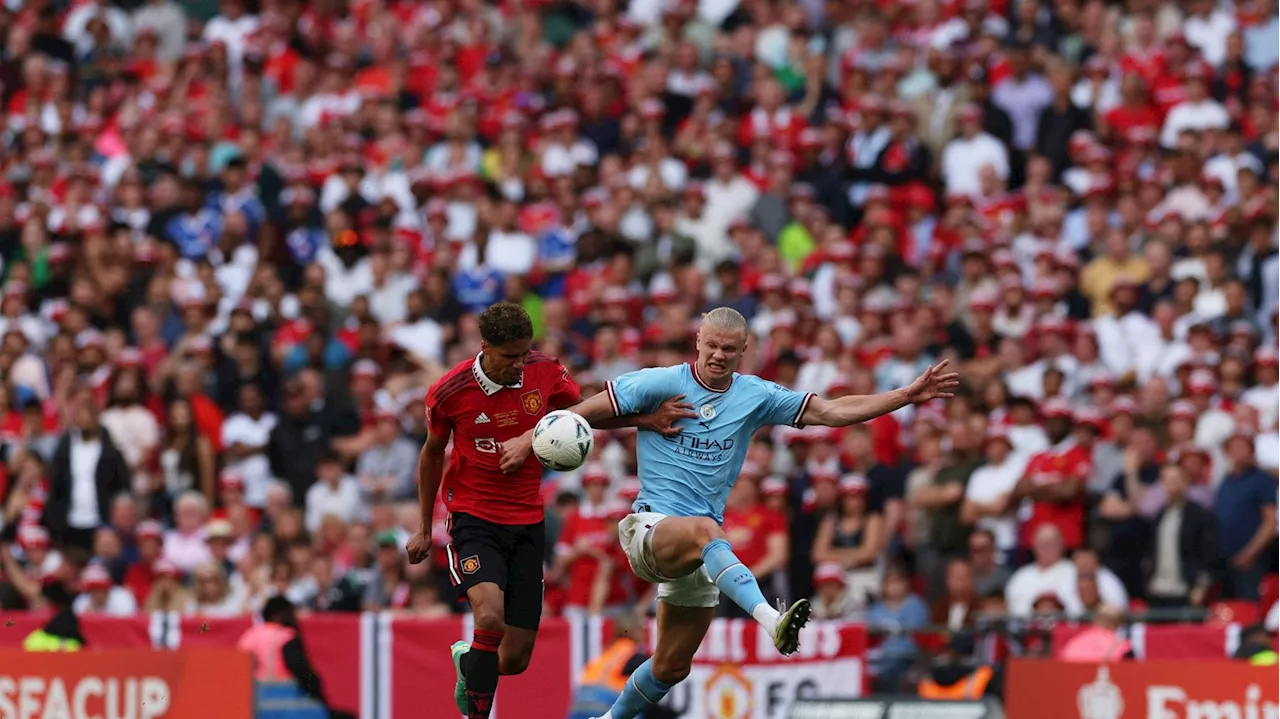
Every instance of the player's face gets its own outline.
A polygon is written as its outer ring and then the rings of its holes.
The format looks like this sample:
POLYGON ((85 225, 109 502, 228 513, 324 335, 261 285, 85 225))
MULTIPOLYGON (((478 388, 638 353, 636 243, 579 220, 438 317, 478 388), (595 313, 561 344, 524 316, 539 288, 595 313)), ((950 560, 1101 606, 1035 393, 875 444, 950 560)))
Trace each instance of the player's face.
POLYGON ((746 337, 743 331, 731 331, 713 327, 706 327, 699 330, 697 344, 699 355, 699 373, 708 381, 715 382, 729 377, 736 371, 746 346, 746 337))
POLYGON ((484 355, 483 366, 486 375, 494 381, 504 385, 513 385, 521 380, 525 360, 531 349, 532 339, 521 339, 502 345, 490 345, 482 341, 481 348, 484 355))

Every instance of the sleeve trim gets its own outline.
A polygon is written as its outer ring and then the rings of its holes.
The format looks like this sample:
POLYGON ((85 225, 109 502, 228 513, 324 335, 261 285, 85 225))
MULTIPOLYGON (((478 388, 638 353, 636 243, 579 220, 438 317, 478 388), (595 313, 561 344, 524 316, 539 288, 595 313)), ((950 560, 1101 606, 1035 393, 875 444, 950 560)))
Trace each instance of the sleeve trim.
POLYGON ((620 409, 620 406, 616 395, 615 384, 612 380, 606 383, 606 393, 615 417, 620 416, 623 414, 620 409))
POLYGON ((801 420, 806 411, 808 406, 815 395, 812 393, 807 393, 804 397, 796 415, 793 420, 792 425, 794 427, 799 428, 803 427, 801 420))

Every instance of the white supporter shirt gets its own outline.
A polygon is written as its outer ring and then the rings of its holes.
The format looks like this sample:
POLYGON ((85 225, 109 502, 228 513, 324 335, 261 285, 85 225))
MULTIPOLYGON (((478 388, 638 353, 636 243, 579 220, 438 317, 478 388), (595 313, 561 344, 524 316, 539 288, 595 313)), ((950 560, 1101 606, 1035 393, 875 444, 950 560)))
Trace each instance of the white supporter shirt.
POLYGON ((373 290, 373 281, 369 258, 364 257, 348 268, 330 247, 323 247, 317 255, 316 262, 326 271, 325 296, 333 303, 342 307, 348 307, 357 296, 367 295, 373 290))
POLYGON ((101 606, 95 606, 91 596, 87 593, 82 593, 75 598, 72 606, 73 612, 77 615, 92 614, 114 616, 131 616, 137 613, 138 609, 136 599, 130 591, 118 586, 113 586, 108 591, 105 603, 101 606))
POLYGON ((1230 118, 1224 107, 1210 98, 1199 102, 1183 102, 1174 107, 1167 116, 1160 137, 1161 145, 1167 148, 1176 147, 1179 135, 1185 131, 1202 132, 1207 129, 1226 129, 1230 123, 1230 118))
POLYGON ((1265 428, 1272 428, 1276 426, 1279 411, 1277 399, 1280 395, 1278 391, 1280 387, 1276 385, 1265 386, 1260 385, 1244 390, 1241 396, 1241 401, 1257 409, 1259 414, 1259 426, 1265 428))
MULTIPOLYGON (((1020 479, 1028 456, 1011 453, 1001 465, 985 464, 976 469, 971 476, 965 488, 965 499, 973 502, 988 503, 1011 491, 1020 479)), ((1005 514, 997 517, 986 516, 978 520, 977 527, 991 531, 995 539, 995 545, 1003 553, 1011 550, 1017 546, 1017 520, 1013 506, 1005 514)))
POLYGON ((1146 357, 1145 348, 1160 344, 1159 328, 1146 315, 1136 312, 1131 312, 1119 318, 1110 315, 1098 318, 1092 323, 1098 338, 1099 351, 1103 362, 1114 374, 1121 375, 1138 368, 1146 357))
POLYGON ((438 362, 444 362, 444 341, 443 332, 436 322, 428 318, 423 318, 417 322, 400 324, 389 331, 387 335, 392 342, 417 356, 438 362))
MULTIPOLYGON (((250 446, 266 447, 271 432, 277 424, 277 416, 268 412, 256 420, 244 413, 233 414, 225 420, 222 427, 222 440, 225 445, 240 443, 250 446)), ((265 495, 267 486, 272 477, 269 460, 263 451, 226 464, 226 469, 239 474, 245 481, 245 501, 248 506, 261 507, 265 502, 265 495)))
POLYGON ((1082 608, 1076 589, 1076 569, 1072 563, 1064 559, 1046 568, 1033 563, 1018 569, 1011 577, 1005 589, 1007 608, 1010 615, 1018 617, 1031 617, 1036 598, 1048 593, 1054 593, 1063 605, 1068 616, 1082 614, 1082 608))
POLYGON ((414 278, 402 273, 395 272, 389 275, 381 286, 375 286, 369 296, 370 311, 380 324, 385 326, 394 324, 403 320, 405 316, 406 298, 419 284, 414 278))
MULTIPOLYGON (((485 251, 484 264, 505 275, 526 275, 532 270, 537 258, 537 242, 527 234, 518 231, 510 232, 493 230, 489 235, 485 251)), ((474 243, 470 243, 459 252, 458 261, 459 269, 470 269, 480 265, 477 249, 474 243)))
POLYGON ((1209 64, 1219 67, 1225 62, 1227 38, 1236 30, 1237 24, 1234 15, 1217 8, 1206 17, 1190 17, 1185 20, 1183 31, 1188 44, 1198 49, 1209 64))
POLYGON ((305 526, 308 531, 313 533, 317 531, 325 517, 331 515, 336 516, 346 524, 362 518, 364 507, 362 500, 360 487, 356 479, 350 476, 343 476, 333 488, 322 481, 318 481, 306 492, 305 513, 305 526))
POLYGON ((947 144, 943 151, 941 171, 945 182, 947 195, 981 196, 981 168, 987 165, 992 165, 999 179, 1007 179, 1009 175, 1009 167, 1007 150, 1001 142, 987 133, 981 132, 970 138, 958 137, 947 144))
POLYGON ((165 531, 162 556, 172 562, 181 570, 188 573, 201 565, 212 561, 213 557, 207 545, 205 529, 201 528, 189 534, 175 530, 165 531))
POLYGON ((85 441, 79 432, 74 432, 71 437, 70 450, 70 474, 71 480, 70 505, 67 520, 71 527, 81 529, 95 529, 102 523, 99 508, 96 483, 96 471, 102 452, 102 444, 100 439, 85 441))

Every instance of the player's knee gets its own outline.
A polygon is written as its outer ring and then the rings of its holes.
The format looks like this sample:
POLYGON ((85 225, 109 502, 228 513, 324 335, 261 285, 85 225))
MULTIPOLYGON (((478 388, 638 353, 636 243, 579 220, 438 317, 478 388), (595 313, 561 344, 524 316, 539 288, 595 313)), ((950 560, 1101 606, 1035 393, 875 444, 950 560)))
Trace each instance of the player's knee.
POLYGON ((699 551, 708 544, 713 541, 724 537, 724 533, 720 526, 715 520, 708 518, 698 518, 696 523, 693 529, 696 545, 699 551))
POLYGON ((683 681, 691 672, 691 661, 683 659, 655 656, 652 661, 651 668, 653 674, 656 679, 664 684, 671 686, 683 681))
POLYGON ((528 668, 531 658, 531 649, 528 651, 521 651, 511 654, 500 656, 500 674, 505 675, 517 675, 522 673, 528 668))
POLYGON ((477 606, 473 605, 473 614, 474 624, 476 628, 488 631, 504 631, 506 626, 504 610, 501 604, 484 603, 477 606))

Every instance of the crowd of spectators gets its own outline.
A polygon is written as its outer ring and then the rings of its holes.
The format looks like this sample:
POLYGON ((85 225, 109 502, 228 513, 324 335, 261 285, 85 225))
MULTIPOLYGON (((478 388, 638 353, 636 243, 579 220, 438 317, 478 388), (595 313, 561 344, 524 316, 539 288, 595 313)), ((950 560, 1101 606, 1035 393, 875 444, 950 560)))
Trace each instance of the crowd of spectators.
MULTIPOLYGON (((313 610, 393 609, 432 617, 465 610, 448 590, 443 555, 410 567, 401 548, 417 526, 415 471, 426 385, 478 349, 476 312, 499 299, 520 302, 534 319, 538 348, 561 358, 588 395, 622 372, 688 360, 699 312, 725 304, 749 317, 752 336, 743 371, 827 396, 878 392, 906 384, 931 362, 951 357, 964 381, 956 401, 900 411, 846 431, 779 428, 755 438, 725 514, 725 534, 772 595, 815 597, 815 615, 903 627, 970 624, 982 615, 1085 614, 1107 605, 1189 606, 1225 597, 1253 599, 1276 565, 1277 379, 1277 6, 1250 0, 841 0, 416 0, 26 1, 0 4, 0 572, 0 606, 40 608, 45 583, 64 583, 81 612, 175 611, 215 616, 252 612, 275 594, 313 610)), ((616 521, 636 492, 634 434, 599 432, 596 457, 579 472, 548 476, 548 612, 616 613, 647 609, 652 590, 633 580, 616 543, 616 521)), ((890 675, 912 648, 907 638, 882 645, 876 669, 890 675)), ((448 541, 438 506, 435 545, 448 541)))

